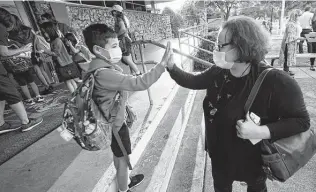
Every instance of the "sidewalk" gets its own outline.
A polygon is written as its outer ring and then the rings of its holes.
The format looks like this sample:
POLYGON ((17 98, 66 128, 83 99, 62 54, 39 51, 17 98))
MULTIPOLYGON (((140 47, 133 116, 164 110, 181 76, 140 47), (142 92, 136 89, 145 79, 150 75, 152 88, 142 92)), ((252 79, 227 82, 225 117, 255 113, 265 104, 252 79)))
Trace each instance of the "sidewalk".
MULTIPOLYGON (((1 150, 0 154, 4 156, 4 161, 10 158, 6 153, 18 154, 0 166, 0 181, 1 191, 22 192, 65 191, 80 191, 84 192, 91 191, 98 185, 103 177, 105 172, 111 165, 112 159, 110 150, 97 152, 93 152, 83 151, 74 141, 66 142, 61 138, 55 129, 61 124, 61 115, 63 108, 63 103, 68 96, 69 92, 62 89, 53 95, 47 96, 47 101, 44 106, 35 107, 31 112, 35 115, 40 115, 38 112, 42 113, 44 121, 41 125, 26 133, 13 133, 5 134, 0 136, 1 150)), ((149 100, 147 91, 135 92, 130 95, 129 102, 138 115, 138 120, 130 131, 133 149, 151 124, 152 124, 158 113, 166 102, 171 102, 170 98, 173 98, 178 89, 175 83, 170 77, 168 73, 164 73, 162 76, 150 89, 153 101, 153 105, 149 106, 149 100)), ((151 45, 146 45, 145 52, 145 60, 153 60, 157 62, 161 60, 164 50, 151 45)), ((171 40, 174 48, 177 48, 178 40, 171 40)), ((125 72, 129 73, 129 69, 126 65, 121 65, 125 72)), ((17 118, 10 114, 7 117, 11 119, 17 118)), ((180 57, 176 56, 175 60, 179 61, 180 57)), ((149 69, 154 65, 146 65, 149 69)), ((167 44, 164 40, 163 44, 167 44)), ((189 66, 186 70, 190 70, 189 66)))

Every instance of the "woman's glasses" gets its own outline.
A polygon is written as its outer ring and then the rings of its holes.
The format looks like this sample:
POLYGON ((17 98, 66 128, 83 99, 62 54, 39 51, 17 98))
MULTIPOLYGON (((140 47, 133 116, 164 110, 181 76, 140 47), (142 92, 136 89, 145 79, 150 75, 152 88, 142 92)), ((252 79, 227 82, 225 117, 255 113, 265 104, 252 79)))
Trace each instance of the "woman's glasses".
POLYGON ((220 44, 216 44, 215 47, 217 51, 218 49, 218 51, 222 49, 224 47, 231 44, 230 42, 228 43, 220 44))

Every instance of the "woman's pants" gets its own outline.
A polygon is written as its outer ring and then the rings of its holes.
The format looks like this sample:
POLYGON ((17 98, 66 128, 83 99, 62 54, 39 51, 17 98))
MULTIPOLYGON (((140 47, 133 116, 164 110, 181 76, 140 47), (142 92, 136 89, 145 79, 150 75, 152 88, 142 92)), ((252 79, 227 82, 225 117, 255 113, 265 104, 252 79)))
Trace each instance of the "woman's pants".
POLYGON ((288 48, 287 44, 285 44, 284 59, 283 70, 287 72, 289 71, 289 67, 287 63, 288 53, 288 48))
MULTIPOLYGON (((212 172, 214 183, 214 188, 215 192, 232 192, 232 185, 234 180, 229 179, 223 174, 219 171, 212 170, 212 172)), ((247 192, 267 192, 267 188, 266 183, 267 177, 265 176, 261 176, 251 181, 245 181, 247 184, 247 192)))
MULTIPOLYGON (((311 44, 312 46, 312 53, 316 53, 316 42, 312 42, 311 44)), ((311 66, 315 66, 314 65, 315 58, 310 58, 310 62, 311 66)))

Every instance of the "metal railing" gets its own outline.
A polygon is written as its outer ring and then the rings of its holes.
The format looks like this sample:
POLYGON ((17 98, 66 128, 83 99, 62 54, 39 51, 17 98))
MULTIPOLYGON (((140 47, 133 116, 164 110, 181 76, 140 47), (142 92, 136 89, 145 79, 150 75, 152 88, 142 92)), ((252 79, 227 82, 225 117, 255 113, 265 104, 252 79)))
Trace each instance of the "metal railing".
MULTIPOLYGON (((206 53, 210 54, 214 54, 210 51, 199 47, 201 41, 205 41, 210 43, 215 44, 215 42, 209 40, 204 38, 207 34, 208 30, 208 27, 206 23, 205 25, 194 25, 194 26, 178 30, 179 34, 178 37, 180 52, 182 52, 182 50, 181 45, 185 45, 188 46, 190 55, 191 53, 191 49, 189 48, 193 48, 195 50, 199 50, 206 53), (193 46, 190 42, 190 40, 193 40, 193 46), (183 38, 184 36, 184 40, 183 38)), ((181 54, 181 62, 183 65, 183 59, 181 54)), ((195 55, 196 53, 195 51, 191 54, 195 55)), ((199 62, 203 64, 205 63, 201 62, 199 62)))

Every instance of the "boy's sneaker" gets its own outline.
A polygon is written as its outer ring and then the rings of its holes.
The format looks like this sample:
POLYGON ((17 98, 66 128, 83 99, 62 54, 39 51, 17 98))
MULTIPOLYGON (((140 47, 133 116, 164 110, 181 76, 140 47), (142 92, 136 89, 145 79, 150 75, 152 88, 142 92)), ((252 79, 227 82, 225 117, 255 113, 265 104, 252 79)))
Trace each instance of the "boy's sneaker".
POLYGON ((130 183, 128 185, 129 189, 131 189, 139 185, 144 180, 144 176, 143 174, 140 174, 130 177, 130 183))
POLYGON ((43 97, 39 95, 40 96, 36 96, 35 99, 36 102, 43 102, 44 100, 44 98, 43 97))
POLYGON ((28 99, 24 101, 27 105, 34 105, 35 103, 33 99, 28 99))
POLYGON ((19 129, 20 129, 20 127, 14 128, 12 128, 10 124, 6 122, 4 124, 0 126, 0 134, 3 134, 9 132, 15 131, 19 129))
POLYGON ((30 130, 33 129, 33 128, 41 123, 42 123, 43 119, 44 118, 40 117, 38 118, 29 118, 29 123, 27 124, 22 124, 21 129, 22 132, 25 132, 30 130))
POLYGON ((310 69, 311 71, 315 71, 315 70, 314 66, 311 66, 310 69))

